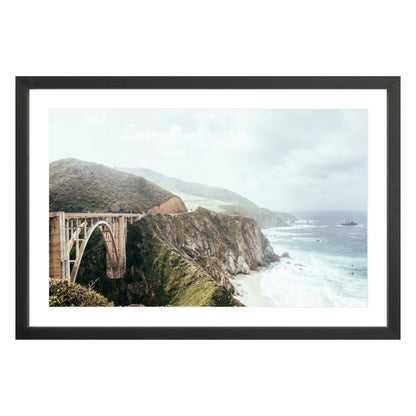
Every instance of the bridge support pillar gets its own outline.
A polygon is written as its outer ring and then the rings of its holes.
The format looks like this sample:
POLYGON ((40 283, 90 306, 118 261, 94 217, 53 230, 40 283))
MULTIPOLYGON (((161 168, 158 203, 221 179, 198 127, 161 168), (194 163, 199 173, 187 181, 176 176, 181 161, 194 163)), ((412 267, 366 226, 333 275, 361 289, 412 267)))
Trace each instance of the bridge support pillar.
POLYGON ((106 274, 108 278, 115 279, 123 277, 126 270, 126 248, 127 220, 124 216, 117 216, 109 220, 114 238, 114 242, 111 238, 106 238, 108 246, 106 257, 106 274))
POLYGON ((126 272, 126 247, 127 225, 127 218, 123 217, 124 216, 119 216, 118 223, 118 233, 117 238, 119 258, 119 274, 121 278, 126 272))
POLYGON ((65 232, 65 212, 57 212, 54 216, 50 216, 49 221, 49 277, 57 279, 69 279, 69 273, 70 271, 65 232))

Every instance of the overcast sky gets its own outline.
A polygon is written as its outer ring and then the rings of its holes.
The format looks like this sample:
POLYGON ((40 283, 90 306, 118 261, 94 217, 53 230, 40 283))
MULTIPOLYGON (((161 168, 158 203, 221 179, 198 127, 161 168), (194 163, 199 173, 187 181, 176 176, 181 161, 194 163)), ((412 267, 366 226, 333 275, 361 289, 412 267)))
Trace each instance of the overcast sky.
POLYGON ((149 168, 166 175, 189 181, 224 187, 245 196, 260 206, 283 211, 322 210, 367 210, 367 110, 50 110, 50 161, 71 157, 101 163, 108 166, 137 167, 149 168))

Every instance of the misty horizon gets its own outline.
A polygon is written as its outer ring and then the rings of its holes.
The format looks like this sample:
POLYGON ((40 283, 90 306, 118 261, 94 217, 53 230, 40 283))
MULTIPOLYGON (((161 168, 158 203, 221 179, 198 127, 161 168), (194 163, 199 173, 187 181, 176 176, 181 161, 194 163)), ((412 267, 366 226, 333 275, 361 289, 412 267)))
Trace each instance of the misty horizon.
POLYGON ((98 163, 114 168, 145 168, 180 180, 228 189, 245 197, 259 206, 276 211, 296 212, 315 211, 367 211, 367 110, 60 110, 50 110, 49 149, 50 162, 62 159, 71 158, 98 163))

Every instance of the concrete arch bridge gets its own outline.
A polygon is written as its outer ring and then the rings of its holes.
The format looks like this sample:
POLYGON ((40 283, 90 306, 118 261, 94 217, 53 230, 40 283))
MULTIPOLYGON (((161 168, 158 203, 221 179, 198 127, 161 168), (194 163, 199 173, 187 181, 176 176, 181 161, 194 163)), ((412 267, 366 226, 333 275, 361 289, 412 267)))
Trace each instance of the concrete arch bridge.
POLYGON ((126 253, 127 225, 137 221, 142 218, 144 214, 114 213, 77 213, 53 212, 49 215, 49 276, 58 279, 65 279, 75 283, 81 261, 87 244, 94 230, 98 229, 103 237, 106 249, 106 273, 108 278, 122 278, 126 270, 126 253))

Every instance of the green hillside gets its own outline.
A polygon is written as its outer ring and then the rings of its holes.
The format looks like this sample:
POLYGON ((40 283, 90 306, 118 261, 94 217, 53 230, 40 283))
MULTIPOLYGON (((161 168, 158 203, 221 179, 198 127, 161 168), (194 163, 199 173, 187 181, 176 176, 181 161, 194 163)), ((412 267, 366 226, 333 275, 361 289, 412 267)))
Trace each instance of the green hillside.
POLYGON ((219 187, 215 187, 202 184, 184 181, 180 179, 163 175, 150 169, 138 168, 115 168, 121 171, 144 177, 156 184, 175 193, 182 194, 186 194, 210 200, 215 200, 225 202, 232 204, 240 204, 250 206, 255 206, 255 204, 238 194, 226 189, 219 187))
POLYGON ((214 187, 202 184, 184 181, 180 179, 163 175, 150 169, 138 168, 115 168, 121 171, 141 176, 174 193, 180 197, 185 203, 189 210, 195 210, 199 206, 216 212, 231 215, 239 215, 248 216, 254 219, 261 228, 267 228, 279 226, 284 226, 296 219, 293 215, 285 213, 276 212, 258 206, 246 198, 229 190, 219 187, 214 187))
POLYGON ((62 211, 71 212, 145 212, 150 208, 166 201, 175 196, 175 195, 141 177, 123 172, 95 163, 82 161, 75 159, 64 159, 50 163, 49 170, 49 208, 50 212, 62 211))

